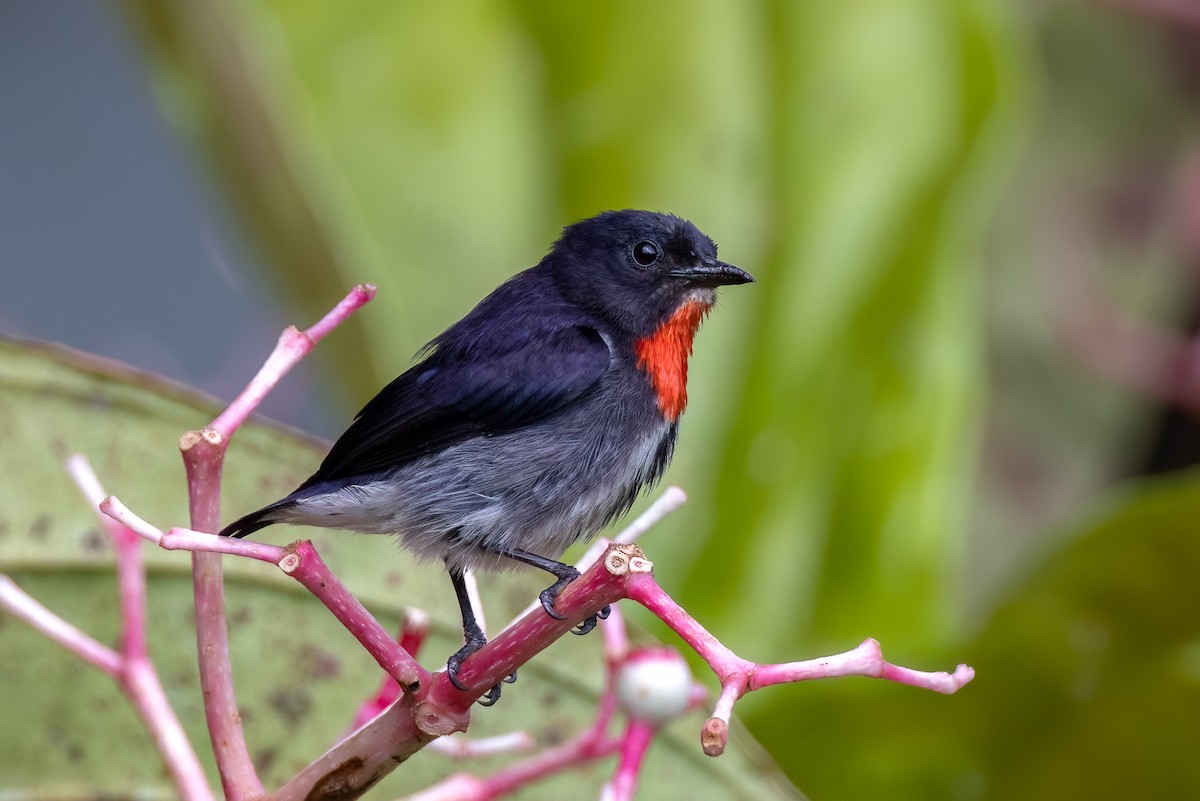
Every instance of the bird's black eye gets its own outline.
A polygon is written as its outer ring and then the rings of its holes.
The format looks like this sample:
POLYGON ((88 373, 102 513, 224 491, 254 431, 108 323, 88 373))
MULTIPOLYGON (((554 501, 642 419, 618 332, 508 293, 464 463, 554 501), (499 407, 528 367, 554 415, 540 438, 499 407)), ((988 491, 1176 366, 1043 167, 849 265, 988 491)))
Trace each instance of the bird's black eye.
POLYGON ((632 247, 631 253, 632 257, 636 264, 642 267, 648 267, 654 264, 659 258, 661 254, 661 250, 657 244, 651 241, 640 241, 632 247))

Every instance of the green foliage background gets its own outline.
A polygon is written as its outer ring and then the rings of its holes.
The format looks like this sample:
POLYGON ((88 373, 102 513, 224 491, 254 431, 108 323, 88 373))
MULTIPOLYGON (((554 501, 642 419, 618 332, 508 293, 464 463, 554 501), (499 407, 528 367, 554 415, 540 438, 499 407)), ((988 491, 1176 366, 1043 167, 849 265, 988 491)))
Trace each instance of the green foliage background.
MULTIPOLYGON (((380 297, 362 320, 374 385, 497 282, 537 259, 561 224, 614 206, 668 209, 689 217, 723 244, 722 257, 751 269, 760 284, 730 291, 698 342, 691 405, 673 475, 695 499, 678 520, 647 544, 668 587, 737 650, 769 662, 846 649, 872 633, 897 657, 944 668, 962 577, 964 537, 982 386, 981 227, 1010 153, 1023 87, 1015 32, 996 4, 985 2, 752 3, 463 4, 295 3, 262 4, 138 5, 167 99, 188 96, 189 130, 208 147, 279 259, 280 282, 313 315, 327 302, 329 279, 378 283, 380 297), (330 257, 318 264, 295 248, 296 218, 315 221, 330 257), (272 214, 278 184, 290 185, 302 214, 272 214), (235 99, 250 96, 262 114, 232 115, 235 99), (263 160, 264 139, 277 155, 263 160)), ((846 789, 861 793, 895 785, 854 767, 881 759, 849 732, 818 745, 800 733, 836 730, 838 716, 821 717, 822 688, 803 688, 747 701, 747 718, 802 787, 822 790, 860 774, 846 789), (816 758, 823 747, 848 759, 816 758)), ((361 355, 337 376, 365 381, 361 355)))
MULTIPOLYGON (((697 341, 690 406, 670 480, 685 487, 693 502, 644 543, 664 585, 726 642, 749 658, 775 662, 844 649, 875 635, 892 661, 933 670, 971 662, 980 678, 949 699, 860 679, 778 689, 747 698, 738 709, 780 765, 811 798, 1006 799, 1185 797, 1200 794, 1197 682, 1195 477, 1164 479, 1088 502, 1128 461, 1145 412, 1126 395, 1095 383, 1055 349, 1036 264, 1051 269, 1074 214, 1084 217, 1129 153, 1165 172, 1196 131, 1197 114, 1162 71, 1157 33, 1094 5, 1022 11, 1000 0, 864 0, 836 4, 779 0, 579 4, 148 0, 124 5, 142 40, 164 109, 205 155, 265 252, 299 322, 319 315, 354 282, 377 283, 380 297, 323 348, 329 373, 359 403, 408 363, 409 355, 506 277, 538 259, 562 224, 613 206, 670 210, 692 219, 760 283, 729 290, 697 341), (1029 505, 998 462, 1017 451, 1043 502, 1029 505)), ((1110 287, 1127 307, 1166 318, 1180 314, 1172 282, 1138 276, 1110 287)), ((1102 237, 1104 265, 1162 266, 1178 258, 1172 235, 1156 230, 1150 249, 1102 237)))

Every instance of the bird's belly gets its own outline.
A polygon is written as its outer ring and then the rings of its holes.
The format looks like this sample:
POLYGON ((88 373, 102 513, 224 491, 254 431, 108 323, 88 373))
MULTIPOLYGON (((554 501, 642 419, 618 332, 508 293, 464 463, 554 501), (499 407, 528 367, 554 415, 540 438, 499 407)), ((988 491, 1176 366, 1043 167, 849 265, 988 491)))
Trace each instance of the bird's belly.
POLYGON ((623 431, 618 427, 601 428, 605 433, 594 437, 560 424, 552 437, 535 428, 502 436, 473 439, 411 463, 395 473, 308 501, 308 513, 323 505, 324 525, 375 533, 396 533, 405 547, 420 556, 475 569, 493 570, 514 567, 516 563, 495 554, 514 548, 555 559, 575 541, 589 538, 630 507, 641 489, 657 480, 669 461, 677 427, 666 422, 641 431, 623 431))

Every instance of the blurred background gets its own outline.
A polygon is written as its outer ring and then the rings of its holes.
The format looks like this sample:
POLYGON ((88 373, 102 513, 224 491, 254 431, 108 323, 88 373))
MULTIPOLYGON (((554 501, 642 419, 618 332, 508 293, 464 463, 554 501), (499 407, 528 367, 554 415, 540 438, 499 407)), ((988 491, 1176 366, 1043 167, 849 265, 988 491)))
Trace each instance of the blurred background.
POLYGON ((891 661, 928 670, 973 664, 977 681, 951 698, 858 679, 771 689, 744 699, 738 711, 794 783, 812 799, 1200 798, 1200 536, 1198 361, 1192 343, 1200 318, 1200 7, 1193 0, 1015 3, 990 0, 807 2, 416 3, 219 0, 60 4, 10 0, 0 7, 0 332, 59 341, 155 371, 229 400, 291 321, 307 326, 359 281, 378 284, 380 295, 273 396, 265 413, 328 438, 426 342, 508 276, 538 260, 565 224, 608 208, 666 209, 691 219, 759 283, 729 291, 697 340, 690 405, 669 481, 685 487, 692 501, 643 543, 663 585, 731 647, 757 661, 784 661, 844 650, 874 635, 891 661))

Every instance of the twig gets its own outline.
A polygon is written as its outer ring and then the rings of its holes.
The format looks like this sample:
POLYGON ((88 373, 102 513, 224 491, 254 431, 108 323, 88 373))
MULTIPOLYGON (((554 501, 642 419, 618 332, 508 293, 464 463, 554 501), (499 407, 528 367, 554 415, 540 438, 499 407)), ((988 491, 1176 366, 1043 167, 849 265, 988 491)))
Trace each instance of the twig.
MULTIPOLYGON (((205 702, 206 721, 227 801, 248 801, 263 794, 263 788, 250 757, 240 720, 232 677, 221 561, 215 553, 193 552, 193 579, 200 682, 205 702)), ((322 338, 373 297, 376 289, 368 284, 355 287, 331 312, 303 333, 290 326, 282 334, 273 352, 243 392, 207 428, 186 433, 179 442, 187 476, 191 529, 215 533, 219 528, 221 471, 229 439, 275 385, 322 338)))
MULTIPOLYGON (((429 631, 429 615, 422 610, 414 607, 409 607, 404 610, 398 642, 401 649, 415 659, 419 652, 429 631)), ((380 714, 398 698, 401 692, 399 682, 389 674, 385 676, 375 696, 362 704, 357 711, 349 731, 355 731, 380 714)))
POLYGON ((100 514, 97 505, 106 494, 87 460, 78 454, 67 461, 68 471, 108 532, 114 544, 120 596, 121 624, 120 652, 122 659, 118 681, 150 732, 181 796, 188 801, 210 801, 213 797, 200 762, 171 705, 149 654, 146 627, 147 604, 144 562, 139 537, 127 528, 100 514))
MULTIPOLYGON (((582 572, 592 566, 612 543, 631 544, 673 512, 680 508, 687 500, 685 492, 679 487, 673 485, 667 487, 657 499, 640 515, 612 539, 600 537, 590 546, 574 565, 576 569, 582 572)), ((540 600, 535 598, 507 624, 506 628, 510 627, 518 621, 541 606, 540 600)), ((475 613, 482 611, 477 608, 475 613)))
POLYGON ((959 665, 954 673, 917 671, 890 664, 883 660, 878 642, 870 638, 853 650, 833 656, 791 663, 762 665, 742 658, 722 644, 661 589, 651 574, 640 574, 632 577, 627 585, 629 598, 643 605, 670 627, 709 665, 721 683, 721 693, 713 712, 702 731, 702 744, 706 754, 716 756, 722 753, 727 743, 729 722, 734 702, 748 692, 775 684, 853 675, 881 678, 947 694, 955 692, 974 678, 974 670, 965 665, 959 665))
POLYGON ((378 622, 326 565, 309 541, 299 541, 283 547, 252 541, 229 538, 178 528, 163 533, 133 513, 116 498, 109 496, 100 505, 101 511, 115 520, 126 524, 133 533, 168 550, 184 549, 199 553, 233 554, 275 564, 283 572, 300 583, 324 604, 390 676, 396 679, 409 693, 417 693, 429 680, 429 673, 386 632, 378 622))
POLYGON ((121 656, 114 650, 100 643, 73 625, 59 617, 23 590, 7 574, 0 574, 0 606, 67 650, 116 679, 121 671, 121 656))

